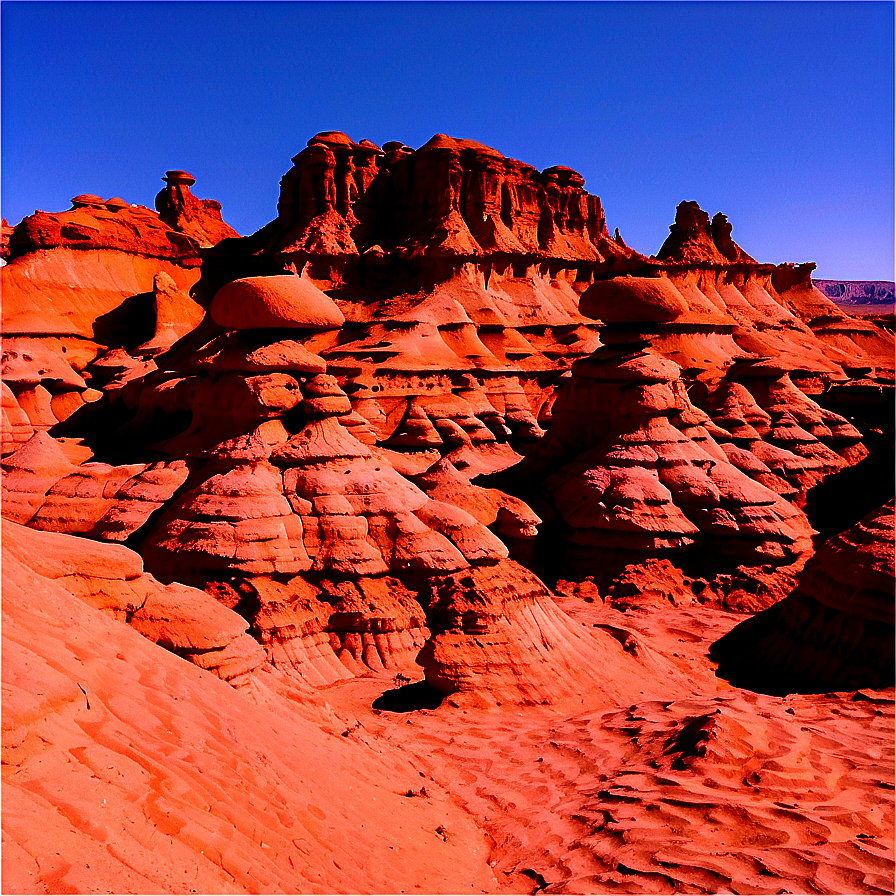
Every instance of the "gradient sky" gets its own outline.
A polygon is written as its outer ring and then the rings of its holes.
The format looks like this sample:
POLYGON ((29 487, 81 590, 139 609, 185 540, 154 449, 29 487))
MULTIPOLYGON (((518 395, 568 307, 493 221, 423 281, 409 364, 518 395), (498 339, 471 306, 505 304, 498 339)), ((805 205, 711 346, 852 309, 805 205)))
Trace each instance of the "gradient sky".
POLYGON ((151 206, 166 169, 188 169, 197 179, 194 194, 221 201, 225 220, 244 234, 275 218, 279 179, 313 134, 332 128, 379 143, 397 139, 417 148, 438 132, 479 141, 540 168, 562 163, 583 173, 588 191, 601 195, 610 228, 618 227, 627 243, 647 255, 659 250, 680 200, 696 200, 710 214, 727 213, 737 242, 761 262, 816 261, 816 277, 835 279, 894 279, 894 6, 892 2, 698 3, 265 3, 43 3, 3 1, 2 8, 2 213, 13 224, 34 210, 67 210, 70 197, 86 191, 151 206))

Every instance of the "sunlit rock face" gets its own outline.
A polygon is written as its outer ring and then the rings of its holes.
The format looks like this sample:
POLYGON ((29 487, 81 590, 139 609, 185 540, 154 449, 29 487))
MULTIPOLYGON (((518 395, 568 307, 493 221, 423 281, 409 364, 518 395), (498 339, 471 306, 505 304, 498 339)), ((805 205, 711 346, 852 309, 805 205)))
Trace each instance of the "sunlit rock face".
MULTIPOLYGON (((496 596, 534 573, 584 594, 660 560, 673 564, 670 581, 703 581, 723 605, 756 610, 763 602, 738 590, 745 581, 761 581, 767 603, 781 596, 812 551, 812 529, 801 509, 811 488, 865 457, 860 433, 850 422, 812 399, 832 385, 881 386, 891 377, 879 334, 847 321, 807 279, 812 268, 759 264, 734 242, 728 219, 683 202, 658 255, 647 257, 610 235, 601 201, 585 191, 582 175, 559 164, 539 171, 474 141, 438 135, 416 150, 394 141, 382 147, 331 130, 312 137, 282 179, 276 218, 250 237, 238 237, 222 220, 218 202, 196 199, 188 172, 169 170, 153 211, 84 194, 67 213, 33 215, 9 232, 4 282, 4 513, 11 521, 50 531, 128 544, 158 579, 199 587, 244 616, 271 664, 308 686, 369 670, 398 667, 425 645, 427 674, 449 691, 502 691, 501 673, 466 676, 450 671, 466 637, 429 596, 434 582, 471 575, 501 635, 476 663, 511 669, 496 653, 530 649, 510 634, 516 605, 496 596)), ((517 680, 503 699, 544 701, 550 683, 521 689, 517 680)))
POLYGON ((892 434, 893 334, 848 316, 811 285, 812 266, 758 263, 735 242, 728 218, 684 201, 656 257, 629 249, 577 172, 558 164, 540 171, 474 141, 437 135, 418 149, 325 131, 311 137, 283 178, 274 220, 245 238, 224 224, 219 203, 193 196, 191 174, 169 170, 153 210, 82 193, 64 213, 39 213, 3 229, 2 389, 4 892, 279 892, 642 891, 892 892, 893 504, 844 529, 890 495, 880 460, 892 434), (855 494, 854 517, 829 495, 855 494))
POLYGON ((56 213, 37 211, 4 234, 4 257, 8 262, 2 269, 3 381, 13 394, 4 389, 3 455, 37 432, 63 422, 82 406, 96 401, 108 385, 139 377, 155 367, 152 359, 195 328, 206 312, 189 294, 200 274, 200 251, 222 239, 238 235, 221 220, 219 203, 194 197, 188 187, 196 181, 187 173, 172 171, 167 173, 168 186, 157 197, 158 212, 118 199, 82 194, 71 199, 72 209, 56 213))

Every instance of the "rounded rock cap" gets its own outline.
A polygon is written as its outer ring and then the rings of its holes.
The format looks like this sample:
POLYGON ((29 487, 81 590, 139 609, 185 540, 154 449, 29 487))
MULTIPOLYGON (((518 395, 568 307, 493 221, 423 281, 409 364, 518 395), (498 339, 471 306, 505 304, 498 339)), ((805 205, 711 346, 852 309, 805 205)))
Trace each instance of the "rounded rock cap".
POLYGON ((105 207, 111 211, 115 211, 130 207, 128 203, 119 197, 113 197, 104 201, 105 207))
POLYGON ((354 146, 353 142, 345 133, 338 131, 324 131, 317 134, 308 140, 306 145, 310 146, 316 143, 323 143, 329 145, 336 145, 350 147, 354 146))
POLYGON ((669 322, 687 313, 689 309, 686 300, 668 279, 625 276, 595 281, 582 295, 580 302, 580 313, 609 323, 669 322))
POLYGON ((188 186, 195 184, 195 178, 187 172, 180 170, 172 170, 166 171, 166 175, 161 179, 170 184, 184 184, 188 186))
POLYGON ((295 274, 272 276, 259 276, 239 279, 225 285, 216 292, 209 307, 210 314, 215 323, 228 330, 273 328, 328 329, 340 328, 346 320, 332 299, 308 280, 295 274))
POLYGON ((70 200, 74 207, 88 207, 105 208, 105 201, 99 196, 91 194, 80 194, 70 200))

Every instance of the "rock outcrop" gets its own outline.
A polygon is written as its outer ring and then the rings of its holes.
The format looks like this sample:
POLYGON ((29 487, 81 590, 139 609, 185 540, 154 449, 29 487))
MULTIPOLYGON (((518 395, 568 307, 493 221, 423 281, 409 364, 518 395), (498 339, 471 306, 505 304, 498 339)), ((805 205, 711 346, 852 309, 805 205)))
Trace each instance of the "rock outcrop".
POLYGON ((894 647, 894 510, 892 501, 846 531, 825 543, 807 564, 793 593, 773 606, 740 624, 713 645, 709 656, 719 664, 718 674, 738 686, 769 694, 810 693, 891 687, 896 683, 894 647))
POLYGON ((576 363, 555 404, 553 426, 538 448, 511 474, 520 481, 540 483, 531 498, 550 501, 555 536, 563 546, 556 573, 566 579, 600 574, 603 581, 640 558, 681 552, 700 568, 717 568, 725 556, 751 564, 791 564, 808 555, 812 531, 804 516, 789 502, 731 463, 704 424, 710 421, 690 404, 676 364, 651 352, 640 343, 616 344, 601 348, 589 358, 576 363))
POLYGON ((202 591, 176 583, 165 586, 144 572, 142 557, 127 548, 24 527, 7 520, 3 526, 4 567, 7 563, 25 566, 38 580, 49 580, 94 608, 132 627, 146 638, 216 675, 236 687, 245 687, 264 660, 264 654, 256 641, 248 635, 246 621, 202 591))
POLYGON ((589 629, 569 617, 555 605, 545 585, 525 569, 508 560, 496 565, 432 578, 424 593, 432 634, 417 658, 425 672, 427 682, 459 705, 582 705, 585 690, 593 702, 597 693, 609 705, 636 699, 643 678, 675 679, 674 667, 648 649, 630 632, 606 627, 589 629), (612 677, 595 675, 598 669, 614 669, 612 677))
POLYGON ((174 230, 189 237, 200 247, 210 247, 224 239, 239 237, 238 233, 221 220, 221 204, 214 200, 201 200, 194 197, 189 188, 196 183, 194 178, 186 172, 177 170, 167 171, 164 179, 167 186, 156 195, 155 204, 160 220, 174 230))
MULTIPOLYGON (((501 598, 507 579, 530 577, 508 557, 580 593, 606 590, 617 574, 654 562, 670 564, 670 582, 708 582, 704 599, 757 610, 757 600, 737 584, 754 578, 774 600, 811 552, 811 527, 800 509, 810 488, 865 456, 858 429, 808 395, 834 384, 887 382, 881 331, 831 318, 827 300, 806 282, 812 267, 763 266, 734 243, 728 219, 683 202, 659 255, 648 259, 609 234, 601 202, 585 191, 582 176, 560 165, 539 171, 479 143, 437 135, 420 149, 353 141, 337 131, 314 135, 282 180, 276 220, 242 239, 221 221, 219 204, 192 196, 192 175, 170 170, 153 211, 79 196, 69 212, 28 217, 10 235, 10 263, 4 271, 11 335, 4 363, 4 515, 35 528, 120 542, 137 549, 155 577, 202 588, 246 620, 271 664, 305 684, 327 684, 363 670, 406 667, 425 641, 429 677, 447 683, 457 641, 431 593, 435 582, 470 577, 500 635, 478 664, 506 669, 468 688, 498 693, 515 649, 530 654, 498 618, 519 611, 524 643, 545 613, 501 598), (46 312, 43 330, 24 309, 34 298, 35 270, 52 282, 35 305, 46 312), (83 282, 84 296, 52 266, 63 254, 83 282), (496 474, 486 486, 472 481, 478 474, 496 474)), ((548 682, 529 691, 507 685, 523 701, 548 699, 548 682)), ((557 651, 577 630, 554 618, 557 651)))
POLYGON ((828 496, 887 486, 874 465, 886 450, 894 375, 892 332, 849 316, 811 284, 812 265, 763 265, 736 245, 728 219, 683 202, 656 257, 629 249, 577 172, 557 164, 541 171, 473 141, 437 135, 418 149, 322 131, 311 138, 282 179, 275 220, 244 238, 223 223, 218 202, 193 197, 189 173, 169 170, 153 210, 81 194, 66 213, 37 213, 3 232, 2 502, 4 555, 4 891, 405 891, 609 889, 885 892, 892 859, 891 690, 893 682, 892 505, 815 551, 815 527, 835 534, 842 507, 828 496), (776 692, 863 689, 780 704, 738 686, 776 692), (688 846, 726 829, 719 854, 688 846), (821 750, 827 763, 807 776, 805 757, 821 750))
POLYGON ((57 213, 36 212, 11 229, 4 256, 9 262, 2 267, 4 358, 3 381, 13 390, 15 402, 4 391, 4 455, 23 441, 11 432, 23 412, 33 431, 52 427, 101 395, 110 380, 139 376, 152 369, 151 359, 194 328, 205 314, 189 295, 199 275, 200 250, 237 233, 221 221, 219 203, 194 198, 180 172, 168 172, 177 176, 156 202, 163 215, 114 197, 107 200, 86 193, 73 198, 71 210, 57 213))

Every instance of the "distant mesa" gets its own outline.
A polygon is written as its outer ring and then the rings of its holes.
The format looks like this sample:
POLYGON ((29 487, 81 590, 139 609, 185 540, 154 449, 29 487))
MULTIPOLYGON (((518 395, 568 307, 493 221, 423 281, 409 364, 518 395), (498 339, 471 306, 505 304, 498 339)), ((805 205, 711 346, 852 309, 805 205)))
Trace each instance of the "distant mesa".
POLYGON ((813 283, 822 293, 840 305, 879 305, 883 308, 892 307, 896 301, 896 286, 893 281, 843 281, 814 279, 813 283))

